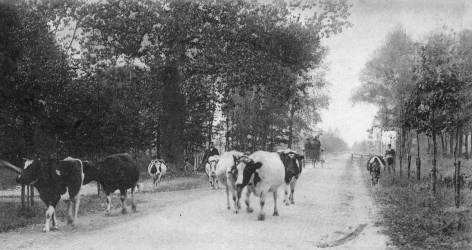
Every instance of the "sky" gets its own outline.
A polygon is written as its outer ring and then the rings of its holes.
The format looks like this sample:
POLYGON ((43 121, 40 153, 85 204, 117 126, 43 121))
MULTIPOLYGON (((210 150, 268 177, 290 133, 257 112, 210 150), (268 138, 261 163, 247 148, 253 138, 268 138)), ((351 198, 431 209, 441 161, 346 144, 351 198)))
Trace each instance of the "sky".
POLYGON ((361 70, 377 48, 381 46, 387 34, 400 24, 412 38, 418 41, 423 40, 427 34, 433 30, 445 27, 459 30, 467 28, 472 29, 472 0, 351 0, 352 6, 350 21, 352 26, 339 34, 323 41, 324 45, 330 49, 326 61, 329 68, 327 79, 331 84, 328 88, 331 100, 329 108, 321 112, 322 121, 320 127, 325 130, 338 129, 342 138, 350 145, 356 141, 360 141, 367 138, 367 130, 372 124, 377 108, 368 104, 352 104, 350 98, 354 89, 360 85, 359 78, 361 70))

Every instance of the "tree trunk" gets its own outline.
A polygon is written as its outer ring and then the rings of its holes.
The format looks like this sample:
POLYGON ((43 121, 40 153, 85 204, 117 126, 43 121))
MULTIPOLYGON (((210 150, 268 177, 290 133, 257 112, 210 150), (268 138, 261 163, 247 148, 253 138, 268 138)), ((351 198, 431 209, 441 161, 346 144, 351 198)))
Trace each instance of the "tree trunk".
POLYGON ((421 178, 421 166, 420 149, 420 139, 419 133, 420 132, 416 131, 417 149, 416 169, 417 180, 419 181, 421 178))
POLYGON ((463 137, 462 128, 461 126, 458 130, 458 157, 461 158, 463 157, 462 151, 463 143, 463 137))
POLYGON ((292 106, 290 112, 289 127, 289 131, 288 148, 290 149, 292 148, 293 138, 293 122, 295 111, 293 107, 292 106))
POLYGON ((25 207, 25 185, 21 185, 21 208, 24 209, 25 207))
POLYGON ((410 178, 411 162, 411 153, 412 139, 412 134, 410 130, 408 130, 408 134, 407 132, 408 137, 406 149, 407 159, 407 166, 408 174, 407 172, 408 179, 410 178))
POLYGON ((399 155, 399 176, 402 177, 403 160, 405 151, 406 132, 405 128, 402 127, 401 130, 400 146, 399 155))
POLYGON ((431 180, 432 184, 432 193, 435 194, 436 194, 437 174, 437 156, 436 137, 437 133, 435 125, 435 121, 434 112, 433 112, 431 121, 432 127, 432 131, 433 147, 433 151, 432 170, 432 176, 431 180))
POLYGON ((456 208, 459 208, 460 204, 460 199, 461 201, 460 195, 460 191, 461 187, 460 184, 461 184, 460 180, 460 176, 461 162, 459 161, 454 163, 455 168, 454 175, 454 182, 455 200, 455 204, 456 208))
POLYGON ((225 142, 225 151, 229 151, 230 147, 229 135, 230 133, 229 129, 230 127, 230 122, 229 113, 226 118, 226 125, 225 142))
POLYGON ((445 148, 444 133, 445 132, 441 132, 441 152, 444 157, 446 155, 446 151, 447 149, 445 148))
POLYGON ((454 155, 454 137, 451 132, 450 134, 449 132, 449 145, 450 143, 449 148, 449 155, 452 156, 454 155))
POLYGON ((30 185, 30 199, 29 204, 32 208, 34 205, 34 186, 32 185, 30 185))
POLYGON ((427 137, 427 153, 430 154, 431 154, 431 144, 430 137, 427 137))
POLYGON ((464 142, 465 150, 465 155, 464 153, 465 159, 467 159, 468 161, 469 157, 469 145, 468 147, 469 143, 469 135, 467 131, 465 134, 464 142))
POLYGON ((162 113, 160 119, 161 124, 160 129, 161 147, 160 147, 162 156, 165 160, 173 164, 177 169, 179 168, 183 171, 183 156, 185 144, 184 141, 185 113, 185 96, 180 92, 181 83, 180 70, 178 66, 164 66, 159 72, 163 85, 161 98, 162 102, 162 113))

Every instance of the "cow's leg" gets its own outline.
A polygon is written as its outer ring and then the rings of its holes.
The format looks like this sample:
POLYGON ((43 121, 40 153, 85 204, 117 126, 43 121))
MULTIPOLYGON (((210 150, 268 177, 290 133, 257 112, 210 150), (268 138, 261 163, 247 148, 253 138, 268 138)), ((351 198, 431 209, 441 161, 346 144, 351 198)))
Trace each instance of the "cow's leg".
POLYGON ((73 203, 75 203, 74 212, 74 221, 76 221, 78 216, 78 213, 80 205, 80 195, 81 197, 80 191, 74 198, 75 202, 73 203))
POLYGON ((228 184, 225 184, 226 190, 227 204, 227 208, 228 210, 232 209, 230 207, 229 192, 229 189, 228 184))
POLYGON ((111 213, 111 193, 107 192, 106 193, 106 202, 107 206, 106 210, 105 215, 109 216, 111 213))
POLYGON ((290 206, 289 197, 289 184, 285 183, 284 186, 284 204, 288 206, 289 204, 290 206))
POLYGON ((253 211, 253 210, 250 206, 250 195, 252 191, 253 193, 253 189, 252 185, 248 185, 247 187, 246 194, 245 202, 246 206, 246 209, 248 213, 252 213, 253 211))
POLYGON ((126 190, 121 189, 120 192, 120 197, 122 208, 122 214, 126 214, 128 212, 126 206, 125 202, 127 195, 127 194, 126 190))
POLYGON ((298 180, 295 179, 294 178, 290 184, 290 195, 289 199, 291 203, 291 204, 295 204, 294 199, 294 192, 296 184, 296 181, 298 180))
POLYGON ((273 216, 279 216, 277 205, 277 198, 278 194, 277 189, 273 191, 274 205, 274 209, 273 216))
POLYGON ((260 211, 258 216, 258 220, 263 221, 261 220, 265 220, 264 206, 265 204, 265 195, 264 191, 261 191, 260 196, 260 211))
POLYGON ((232 197, 234 204, 235 213, 238 213, 240 208, 240 205, 236 190, 234 190, 234 186, 231 191, 232 195, 232 197))
POLYGON ((131 191, 131 201, 132 211, 135 212, 136 212, 137 208, 136 210, 136 205, 134 199, 134 188, 132 188, 131 191))
POLYGON ((46 217, 45 224, 43 230, 45 232, 49 232, 50 230, 50 223, 51 219, 54 214, 54 207, 51 205, 49 205, 46 211, 46 217))
POLYGON ((67 224, 72 225, 73 225, 73 217, 74 215, 73 208, 75 204, 74 199, 74 197, 69 197, 69 199, 67 203, 68 203, 68 209, 67 224))
POLYGON ((53 231, 58 229, 57 222, 56 214, 54 210, 51 220, 52 220, 52 226, 51 230, 53 230, 53 231))

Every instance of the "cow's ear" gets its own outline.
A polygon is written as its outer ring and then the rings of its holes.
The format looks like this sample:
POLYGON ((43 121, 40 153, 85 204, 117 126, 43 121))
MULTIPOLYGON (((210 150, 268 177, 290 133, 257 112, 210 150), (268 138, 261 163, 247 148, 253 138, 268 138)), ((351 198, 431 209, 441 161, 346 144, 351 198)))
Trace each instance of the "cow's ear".
POLYGON ((263 163, 258 162, 256 163, 254 163, 255 170, 256 169, 257 169, 261 168, 262 164, 263 163))

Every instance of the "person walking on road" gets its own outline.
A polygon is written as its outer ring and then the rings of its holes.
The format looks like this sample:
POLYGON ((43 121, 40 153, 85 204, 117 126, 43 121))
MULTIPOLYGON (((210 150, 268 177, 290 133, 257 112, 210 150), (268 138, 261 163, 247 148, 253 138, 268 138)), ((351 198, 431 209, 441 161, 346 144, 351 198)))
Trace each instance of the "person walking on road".
POLYGON ((204 166, 207 162, 209 157, 216 155, 219 155, 219 152, 214 145, 213 142, 209 142, 209 144, 206 150, 205 151, 201 164, 204 166))
POLYGON ((386 167, 387 168, 389 173, 390 173, 390 169, 392 169, 394 173, 395 172, 395 168, 394 166, 395 162, 395 158, 396 154, 395 150, 391 148, 391 144, 388 144, 387 149, 385 153, 386 167))

